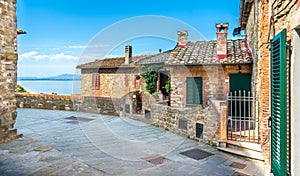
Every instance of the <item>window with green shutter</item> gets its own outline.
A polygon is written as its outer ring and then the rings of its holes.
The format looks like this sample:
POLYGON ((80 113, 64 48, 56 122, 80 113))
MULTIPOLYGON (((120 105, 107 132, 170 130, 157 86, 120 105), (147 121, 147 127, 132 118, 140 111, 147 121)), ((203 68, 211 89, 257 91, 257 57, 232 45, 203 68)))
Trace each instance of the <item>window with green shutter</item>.
POLYGON ((187 77, 186 82, 186 104, 202 104, 202 77, 187 77))
POLYGON ((288 151, 287 140, 287 82, 287 74, 286 45, 286 30, 284 30, 274 37, 271 42, 271 117, 272 121, 271 132, 271 169, 274 176, 284 176, 288 174, 287 170, 288 166, 287 155, 288 151))

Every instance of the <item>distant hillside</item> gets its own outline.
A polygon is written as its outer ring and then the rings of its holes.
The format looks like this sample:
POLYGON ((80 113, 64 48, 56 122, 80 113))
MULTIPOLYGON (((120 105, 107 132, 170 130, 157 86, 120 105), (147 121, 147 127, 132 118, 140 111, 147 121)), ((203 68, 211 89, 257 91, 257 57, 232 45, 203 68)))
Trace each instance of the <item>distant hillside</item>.
POLYGON ((60 75, 49 77, 40 78, 36 77, 19 77, 18 80, 60 80, 64 81, 65 79, 65 81, 70 80, 81 80, 81 77, 77 75, 71 74, 64 74, 60 75))

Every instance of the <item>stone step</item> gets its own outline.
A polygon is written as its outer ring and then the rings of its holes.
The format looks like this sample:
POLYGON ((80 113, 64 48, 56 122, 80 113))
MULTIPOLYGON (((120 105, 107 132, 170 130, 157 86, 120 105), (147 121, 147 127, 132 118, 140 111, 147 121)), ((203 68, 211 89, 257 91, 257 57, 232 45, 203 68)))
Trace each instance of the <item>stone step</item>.
POLYGON ((217 147, 217 149, 225 152, 240 156, 253 159, 257 160, 264 161, 264 159, 261 152, 259 152, 251 150, 244 151, 242 150, 231 148, 217 147))
POLYGON ((244 142, 232 141, 227 141, 227 147, 230 148, 235 148, 243 150, 250 150, 260 152, 262 152, 261 145, 257 143, 244 142))

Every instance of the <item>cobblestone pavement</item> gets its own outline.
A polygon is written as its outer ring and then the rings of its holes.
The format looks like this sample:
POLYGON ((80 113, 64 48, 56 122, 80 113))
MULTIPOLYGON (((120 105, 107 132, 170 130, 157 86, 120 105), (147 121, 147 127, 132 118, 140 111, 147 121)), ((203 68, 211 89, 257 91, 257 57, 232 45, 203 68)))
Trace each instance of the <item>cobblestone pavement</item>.
POLYGON ((16 126, 18 132, 24 134, 24 137, 8 144, 0 144, 0 175, 14 176, 33 175, 113 175, 133 176, 137 175, 146 176, 177 176, 190 175, 195 176, 199 175, 203 176, 246 175, 264 175, 264 163, 246 159, 221 152, 214 147, 182 137, 141 122, 122 118, 95 114, 29 109, 18 109, 18 114, 16 126))

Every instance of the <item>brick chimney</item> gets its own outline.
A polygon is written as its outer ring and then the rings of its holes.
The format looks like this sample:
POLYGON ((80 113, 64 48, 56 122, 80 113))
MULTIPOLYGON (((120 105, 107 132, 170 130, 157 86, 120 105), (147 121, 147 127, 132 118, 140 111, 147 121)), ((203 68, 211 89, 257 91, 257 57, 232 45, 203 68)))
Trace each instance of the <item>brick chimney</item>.
POLYGON ((215 25, 217 30, 216 34, 217 36, 217 58, 219 59, 223 59, 227 58, 227 41, 228 27, 228 23, 219 23, 215 25))
POLYGON ((178 31, 177 33, 178 37, 178 47, 181 48, 186 48, 188 40, 187 42, 188 32, 189 31, 183 30, 182 31, 178 31))
POLYGON ((131 63, 132 61, 132 47, 130 45, 126 45, 128 46, 125 46, 125 64, 127 64, 127 65, 131 63))

